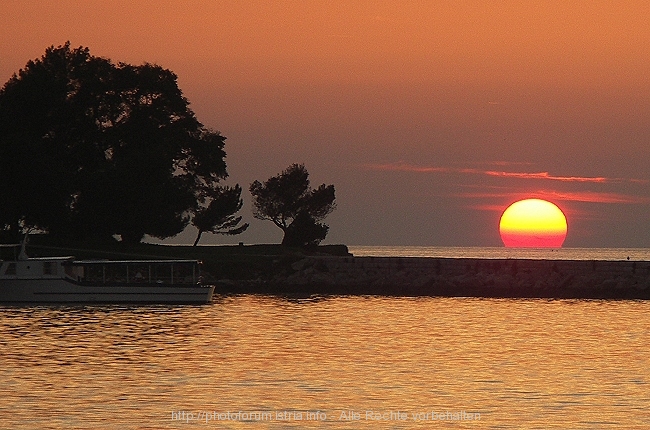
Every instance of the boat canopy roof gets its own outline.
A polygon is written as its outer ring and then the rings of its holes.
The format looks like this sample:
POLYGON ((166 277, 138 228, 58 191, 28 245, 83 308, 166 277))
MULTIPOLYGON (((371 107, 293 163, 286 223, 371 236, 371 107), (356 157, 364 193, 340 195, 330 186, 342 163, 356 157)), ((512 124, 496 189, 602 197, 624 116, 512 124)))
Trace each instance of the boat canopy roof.
POLYGON ((76 257, 72 256, 56 256, 52 257, 30 257, 27 259, 22 261, 71 261, 76 257))
POLYGON ((185 264, 192 263, 199 263, 199 260, 183 259, 175 259, 157 260, 151 259, 153 260, 74 260, 70 262, 70 264, 77 265, 90 265, 97 264, 95 265, 118 264, 162 264, 185 263, 185 264))

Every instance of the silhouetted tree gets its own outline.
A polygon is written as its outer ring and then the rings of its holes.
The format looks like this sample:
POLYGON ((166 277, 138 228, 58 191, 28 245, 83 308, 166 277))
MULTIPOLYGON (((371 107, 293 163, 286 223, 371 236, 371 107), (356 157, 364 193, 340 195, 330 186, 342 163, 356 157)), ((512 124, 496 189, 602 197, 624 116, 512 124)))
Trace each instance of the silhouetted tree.
POLYGON ((48 48, 42 58, 29 62, 0 89, 0 201, 0 230, 15 235, 27 228, 34 227, 67 237, 83 238, 93 236, 109 238, 117 233, 125 242, 138 242, 147 234, 161 238, 173 236, 183 230, 190 221, 190 214, 217 189, 219 180, 227 177, 223 136, 204 127, 196 118, 179 88, 175 73, 156 65, 133 66, 90 55, 88 48, 73 49, 67 44, 48 48))
POLYGON ((234 214, 240 210, 243 204, 241 197, 242 188, 238 185, 234 187, 219 187, 212 192, 209 197, 210 201, 207 205, 196 210, 192 223, 198 230, 198 234, 193 245, 196 246, 204 232, 208 232, 216 234, 235 235, 242 233, 249 227, 248 223, 239 225, 242 219, 241 215, 237 217, 234 214))
POLYGON ((286 246, 299 247, 305 247, 316 246, 323 240, 324 240, 329 230, 328 226, 324 224, 316 222, 315 218, 305 211, 300 211, 291 224, 286 229, 282 244, 286 246))
POLYGON ((335 207, 335 190, 333 185, 321 185, 315 189, 310 189, 309 175, 304 165, 293 164, 279 175, 270 178, 265 182, 254 181, 249 188, 253 197, 254 217, 263 220, 270 220, 285 233, 281 244, 289 246, 306 246, 319 244, 326 236, 329 229, 327 225, 320 223, 335 207))

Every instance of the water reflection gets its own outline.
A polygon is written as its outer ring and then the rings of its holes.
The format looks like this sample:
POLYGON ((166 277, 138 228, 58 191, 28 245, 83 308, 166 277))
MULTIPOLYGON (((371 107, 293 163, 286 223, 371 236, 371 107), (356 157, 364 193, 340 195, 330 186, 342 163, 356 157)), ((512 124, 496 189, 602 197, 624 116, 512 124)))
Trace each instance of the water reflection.
MULTIPOLYGON (((412 420, 413 414, 437 411, 480 413, 480 428, 546 428, 555 422, 566 428, 628 427, 648 425, 650 361, 646 352, 650 338, 649 303, 640 301, 518 300, 443 298, 316 297, 292 300, 257 296, 217 297, 211 305, 131 307, 120 306, 0 308, 0 392, 2 425, 12 428, 181 428, 178 412, 266 411, 271 412, 303 411, 322 412, 328 421, 311 422, 282 420, 283 414, 262 422, 226 421, 209 423, 214 428, 302 428, 313 426, 332 428, 358 427, 345 420, 357 413, 364 426, 403 428, 429 428, 442 423, 412 420), (390 421, 366 421, 367 410, 386 418, 390 421), (380 415, 397 411, 407 413, 408 421, 401 421, 399 415, 380 415)), ((454 428, 478 428, 474 421, 453 421, 454 428)), ((183 428, 205 428, 206 422, 182 423, 183 428)))

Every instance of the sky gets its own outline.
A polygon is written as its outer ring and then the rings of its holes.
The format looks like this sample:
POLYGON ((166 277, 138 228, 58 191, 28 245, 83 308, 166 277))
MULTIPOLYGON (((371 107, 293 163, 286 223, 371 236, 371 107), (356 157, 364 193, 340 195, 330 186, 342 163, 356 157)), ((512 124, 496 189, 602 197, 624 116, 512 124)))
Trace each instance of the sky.
MULTIPOLYGON (((204 234, 201 243, 280 243, 283 233, 270 222, 253 219, 248 186, 255 180, 265 181, 294 163, 305 163, 313 185, 335 184, 337 208, 325 221, 331 228, 325 243, 357 245, 500 246, 499 218, 508 205, 522 198, 544 198, 558 205, 567 216, 568 231, 564 247, 650 247, 650 25, 650 2, 589 0, 455 1, 371 1, 157 0, 69 1, 3 0, 0 4, 0 84, 5 82, 31 59, 42 57, 47 47, 66 43, 90 48, 90 54, 132 64, 155 63, 176 72, 181 89, 201 123, 226 135, 227 185, 241 184, 245 191, 242 214, 251 227, 239 237, 204 234)), ((192 243, 196 233, 190 228, 166 243, 192 243)))

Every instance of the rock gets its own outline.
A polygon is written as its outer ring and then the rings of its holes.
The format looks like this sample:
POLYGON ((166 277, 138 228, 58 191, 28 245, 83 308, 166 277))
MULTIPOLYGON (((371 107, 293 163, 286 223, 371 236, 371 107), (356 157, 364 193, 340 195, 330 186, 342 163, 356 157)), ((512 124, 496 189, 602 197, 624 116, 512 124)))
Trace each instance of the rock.
POLYGON ((309 261, 308 259, 304 259, 297 261, 292 264, 291 263, 291 268, 295 271, 301 271, 306 266, 309 261))

